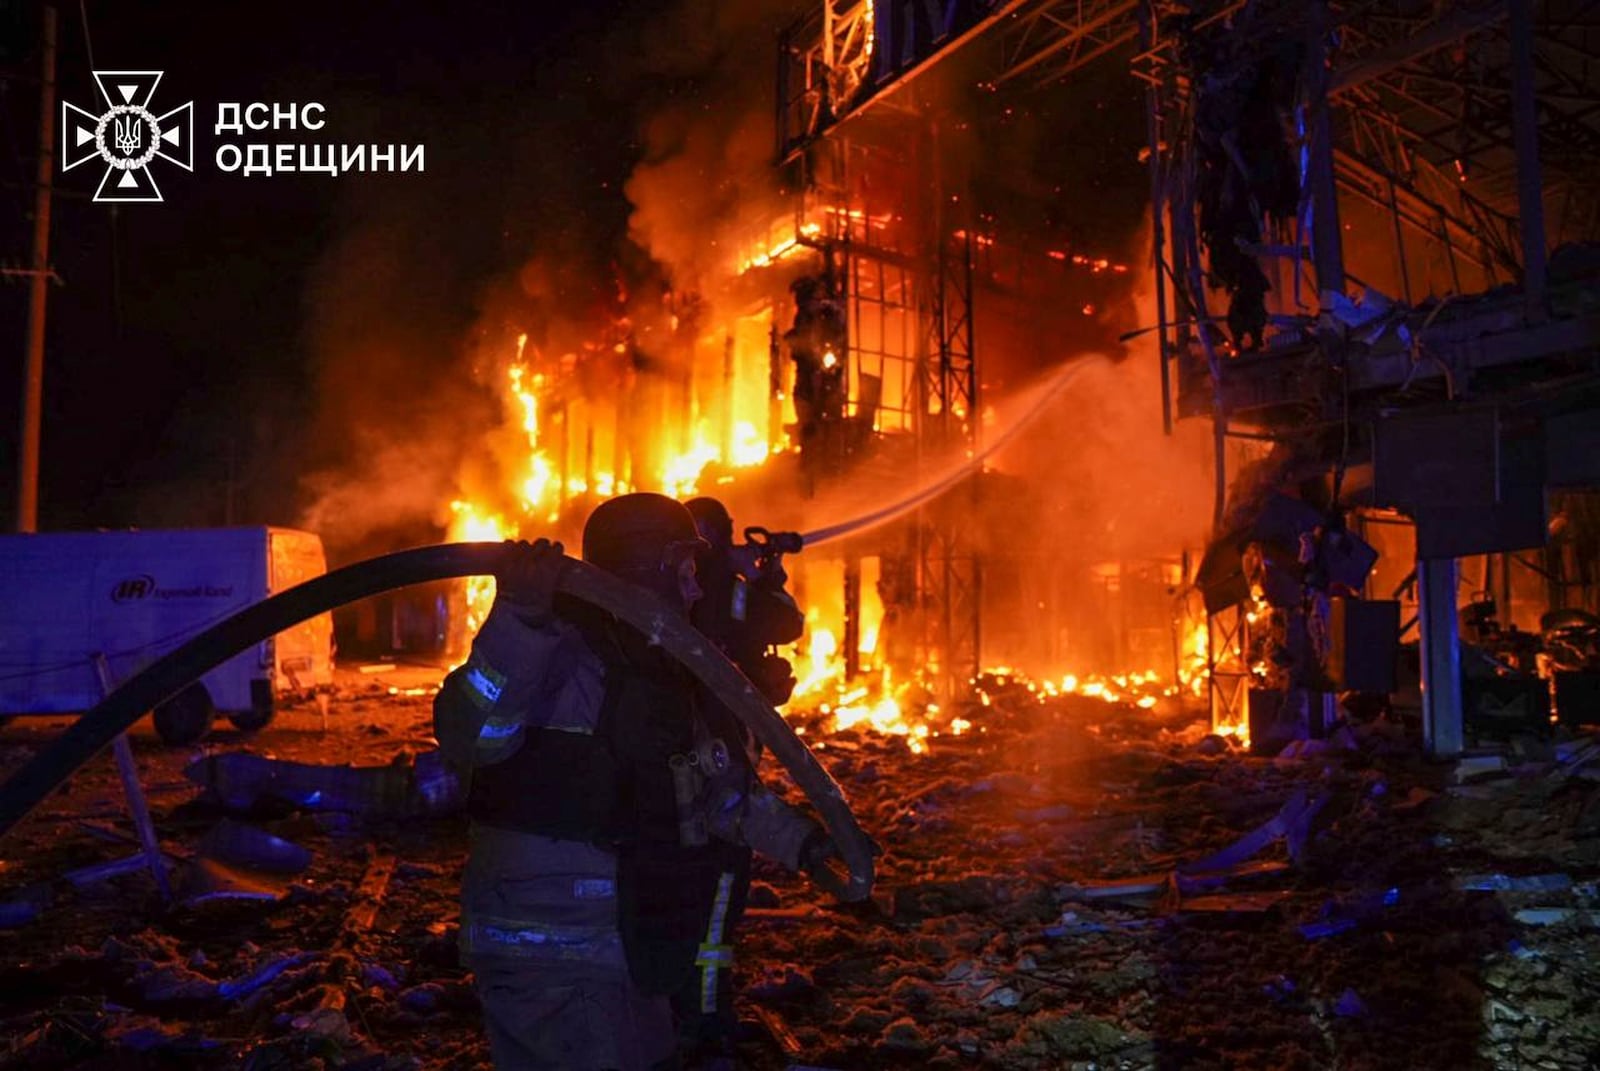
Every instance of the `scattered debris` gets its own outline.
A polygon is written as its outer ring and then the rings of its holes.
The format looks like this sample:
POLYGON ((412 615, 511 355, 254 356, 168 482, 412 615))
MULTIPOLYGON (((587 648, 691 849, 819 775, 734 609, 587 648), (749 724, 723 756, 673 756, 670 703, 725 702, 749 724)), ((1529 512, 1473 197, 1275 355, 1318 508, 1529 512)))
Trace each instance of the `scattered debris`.
POLYGON ((1171 875, 1163 874, 1113 881, 1095 881, 1062 885, 1057 888, 1056 897, 1063 901, 1129 900, 1140 901, 1159 897, 1168 893, 1172 887, 1171 875))
MULTIPOLYGON (((1600 1035, 1579 996, 1600 986, 1599 829, 1582 825, 1600 790, 1560 765, 1580 752, 1552 747, 1542 765, 1455 787, 1492 791, 1488 800, 1444 794, 1454 769, 1421 764, 1358 728, 1359 751, 1329 750, 1313 762, 1271 762, 1240 752, 1196 755, 1197 736, 1151 726, 1156 713, 1066 697, 1008 708, 998 694, 991 707, 962 714, 987 731, 933 740, 922 756, 864 733, 842 733, 824 760, 885 848, 881 901, 844 909, 788 876, 760 866, 739 938, 741 1017, 756 1020, 739 1052, 749 1071, 849 1067, 1140 1068, 1177 1056, 1200 1067, 1321 1060, 1331 1037, 1351 1066, 1381 1066, 1396 1052, 1437 1051, 1436 1066, 1583 1066, 1600 1035), (1427 972, 1372 970, 1372 956, 1430 965, 1427 972)), ((348 1071, 439 1071, 485 1065, 487 1051, 471 985, 456 955, 457 897, 465 824, 410 813, 397 823, 370 807, 336 812, 276 798, 274 789, 223 822, 203 804, 179 819, 154 815, 173 868, 251 882, 165 916, 147 877, 128 870, 79 887, 54 877, 36 902, 21 893, 30 882, 80 868, 132 830, 113 807, 101 826, 23 827, 35 840, 0 872, 20 923, 0 979, 26 994, 0 1014, 12 1066, 65 1066, 53 1053, 89 1045, 107 1067, 152 1062, 240 1071, 323 1066, 348 1071)), ((265 738, 293 764, 327 753, 342 761, 324 787, 400 769, 414 787, 419 760, 386 765, 384 748, 426 745, 428 697, 372 696, 322 737, 308 708, 305 732, 265 738)), ((82 815, 121 800, 110 761, 86 769, 57 805, 82 815)), ((148 774, 158 783, 185 760, 161 755, 148 774)))
POLYGON ((68 871, 62 874, 62 879, 81 890, 106 882, 114 878, 147 869, 147 859, 141 854, 121 858, 107 862, 94 864, 68 871))
POLYGON ((270 875, 238 869, 210 859, 198 858, 188 870, 180 896, 183 903, 192 906, 220 901, 252 901, 271 903, 282 900, 289 894, 288 886, 276 880, 270 875))
POLYGON ((1182 910, 1190 912, 1239 913, 1261 913, 1269 911, 1291 898, 1295 894, 1286 890, 1268 890, 1203 896, 1183 899, 1182 910))
POLYGON ((1301 925, 1298 931, 1309 940, 1316 940, 1344 933, 1356 928, 1364 921, 1401 902, 1399 888, 1392 887, 1385 890, 1341 901, 1331 901, 1324 905, 1317 921, 1301 925))
POLYGON ((1453 776, 1456 783, 1462 784, 1490 775, 1496 775, 1504 773, 1508 769, 1504 754, 1489 754, 1487 755, 1465 756, 1458 760, 1453 776))
POLYGON ((1523 892, 1556 892, 1571 889, 1573 885, 1571 877, 1565 874, 1540 874, 1514 877, 1503 874, 1487 874, 1459 878, 1454 886, 1458 889, 1472 891, 1523 892))
POLYGON ((217 987, 217 995, 226 1000, 242 1000, 270 984, 287 971, 318 959, 320 954, 302 951, 273 957, 249 973, 220 983, 217 987))
POLYGON ((199 856, 237 868, 273 874, 292 875, 302 873, 311 864, 311 853, 302 847, 253 827, 226 818, 215 825, 202 837, 196 850, 199 856))
POLYGON ((1346 988, 1335 1002, 1332 1009, 1334 1014, 1342 1018, 1354 1018, 1365 1016, 1368 1010, 1366 1004, 1353 988, 1346 988))
POLYGON ((0 929, 12 929, 27 925, 35 921, 53 900, 53 892, 48 884, 41 883, 22 888, 9 899, 0 902, 0 929))
POLYGON ((1535 926, 1552 926, 1569 922, 1573 922, 1586 926, 1600 926, 1600 911, 1592 911, 1563 907, 1522 908, 1515 912, 1513 917, 1520 923, 1535 926))
POLYGON ((802 1045, 779 1015, 770 1008, 756 1006, 751 1012, 789 1057, 797 1056, 802 1050, 802 1045))
POLYGON ((184 774, 225 808, 245 812, 269 805, 393 818, 452 813, 462 806, 460 786, 435 750, 412 757, 402 754, 384 766, 332 766, 272 759, 244 752, 235 752, 206 756, 185 767, 184 774))

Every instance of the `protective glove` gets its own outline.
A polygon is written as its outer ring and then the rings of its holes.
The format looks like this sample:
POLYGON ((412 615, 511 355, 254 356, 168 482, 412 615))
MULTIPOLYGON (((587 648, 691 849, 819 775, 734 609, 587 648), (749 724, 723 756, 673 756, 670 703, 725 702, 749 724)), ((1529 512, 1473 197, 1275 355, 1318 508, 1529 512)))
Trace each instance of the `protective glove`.
MULTIPOLYGON (((850 902, 853 898, 850 890, 851 874, 831 836, 820 827, 811 831, 802 842, 799 852, 799 869, 820 888, 842 902, 850 902)), ((870 850, 875 859, 885 853, 877 841, 869 837, 870 850)))
POLYGON ((525 541, 507 541, 510 550, 497 577, 497 602, 502 602, 526 623, 542 621, 552 616, 554 595, 566 563, 563 544, 541 538, 530 544, 525 541))
POLYGON ((761 693, 773 706, 781 706, 789 701, 797 684, 797 680, 793 673, 791 664, 788 660, 776 655, 763 655, 755 668, 755 677, 754 682, 761 693))
POLYGON ((801 844, 798 861, 800 871, 812 876, 818 869, 826 867, 829 862, 841 858, 837 847, 830 835, 823 829, 819 827, 809 832, 801 844))

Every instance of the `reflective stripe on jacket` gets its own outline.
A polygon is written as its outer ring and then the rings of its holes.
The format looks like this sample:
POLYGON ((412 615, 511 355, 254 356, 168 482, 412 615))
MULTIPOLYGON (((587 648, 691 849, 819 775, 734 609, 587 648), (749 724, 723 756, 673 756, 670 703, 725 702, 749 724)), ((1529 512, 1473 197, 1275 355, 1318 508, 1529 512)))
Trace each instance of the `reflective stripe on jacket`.
POLYGON ((544 728, 577 733, 593 733, 603 688, 603 668, 574 626, 553 618, 532 627, 498 600, 473 642, 469 660, 446 676, 434 704, 434 731, 442 753, 465 783, 473 769, 504 761, 521 747, 528 728, 544 728))
POLYGON ((581 961, 591 966, 627 971, 617 916, 616 855, 595 846, 475 824, 471 830, 471 849, 463 881, 460 947, 466 962, 487 958, 499 960, 581 961))

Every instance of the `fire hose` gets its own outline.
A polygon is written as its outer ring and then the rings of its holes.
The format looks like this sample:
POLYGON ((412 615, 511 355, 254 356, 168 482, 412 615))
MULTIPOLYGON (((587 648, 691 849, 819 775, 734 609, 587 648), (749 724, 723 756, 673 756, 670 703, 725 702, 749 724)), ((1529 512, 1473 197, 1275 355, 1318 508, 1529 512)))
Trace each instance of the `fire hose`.
MULTIPOLYGON (((398 552, 340 568, 245 608, 178 647, 133 676, 64 731, 0 787, 0 836, 4 835, 79 768, 147 712, 229 658, 305 620, 351 602, 402 587, 439 580, 500 573, 511 548, 505 543, 443 544, 398 552)), ((664 649, 725 705, 783 765, 820 814, 849 876, 819 866, 810 876, 827 891, 844 900, 865 900, 873 886, 875 845, 856 820, 838 785, 784 720, 729 660, 682 616, 654 594, 582 562, 568 558, 557 589, 609 613, 664 649)))

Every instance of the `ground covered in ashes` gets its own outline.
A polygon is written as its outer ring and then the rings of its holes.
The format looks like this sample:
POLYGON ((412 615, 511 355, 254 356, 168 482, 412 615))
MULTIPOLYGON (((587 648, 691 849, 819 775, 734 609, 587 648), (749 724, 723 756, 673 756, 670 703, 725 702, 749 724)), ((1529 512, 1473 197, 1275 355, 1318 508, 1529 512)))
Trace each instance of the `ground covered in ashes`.
MULTIPOLYGON (((1268 759, 1241 752, 1170 700, 1151 711, 1083 696, 1039 697, 1018 679, 986 677, 954 711, 974 726, 913 754, 904 739, 806 724, 807 736, 885 852, 872 900, 842 907, 777 868, 758 867, 751 914, 739 936, 741 1057, 751 1071, 786 1068, 1590 1068, 1600 1060, 1600 741, 1519 739, 1451 763, 1424 761, 1404 725, 1374 721, 1268 759)), ((460 817, 384 817, 281 804, 227 807, 182 775, 196 753, 165 748, 141 725, 133 746, 168 861, 170 902, 140 860, 111 756, 87 766, 0 846, 0 1068, 428 1069, 487 1067, 473 989, 455 954, 456 888, 466 837, 460 817)), ((405 771, 430 745, 431 674, 343 675, 326 712, 307 704, 253 737, 216 732, 206 750, 405 771)), ((0 776, 20 767, 62 725, 17 722, 0 733, 0 776)), ((769 783, 795 797, 779 771, 765 770, 769 783)))

